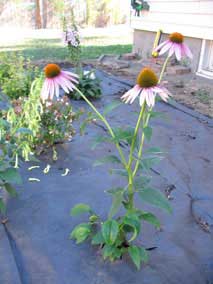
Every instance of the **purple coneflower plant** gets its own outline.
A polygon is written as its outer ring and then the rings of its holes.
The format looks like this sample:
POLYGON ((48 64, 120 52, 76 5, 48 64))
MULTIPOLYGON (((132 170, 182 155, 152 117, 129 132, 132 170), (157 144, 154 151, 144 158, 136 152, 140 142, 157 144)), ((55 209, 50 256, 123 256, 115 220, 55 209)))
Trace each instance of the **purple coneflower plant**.
POLYGON ((158 94, 160 96, 162 100, 167 101, 169 97, 171 95, 168 90, 164 88, 159 84, 158 83, 158 79, 156 75, 151 68, 145 68, 143 69, 142 69, 138 76, 136 81, 136 85, 122 96, 121 99, 126 103, 130 103, 131 105, 138 96, 139 98, 139 103, 141 107, 146 101, 147 106, 150 107, 154 107, 155 103, 155 99, 158 94))
POLYGON ((72 92, 75 88, 75 84, 78 84, 78 75, 74 74, 74 73, 62 70, 61 69, 57 64, 47 64, 44 69, 45 77, 46 77, 43 84, 41 92, 41 97, 42 101, 45 101, 49 99, 52 100, 54 96, 59 97, 59 90, 60 86, 66 93, 72 92))
POLYGON ((184 36, 180 33, 175 32, 171 34, 170 33, 169 39, 165 41, 158 46, 156 47, 155 51, 159 52, 159 55, 161 55, 167 52, 167 51, 169 52, 168 55, 170 58, 174 53, 178 61, 180 61, 182 57, 188 56, 186 57, 192 58, 193 56, 191 51, 188 46, 184 43, 184 36))
POLYGON ((63 40, 65 44, 70 45, 74 47, 78 47, 80 44, 79 38, 79 34, 78 31, 77 31, 73 29, 68 28, 63 34, 63 40))

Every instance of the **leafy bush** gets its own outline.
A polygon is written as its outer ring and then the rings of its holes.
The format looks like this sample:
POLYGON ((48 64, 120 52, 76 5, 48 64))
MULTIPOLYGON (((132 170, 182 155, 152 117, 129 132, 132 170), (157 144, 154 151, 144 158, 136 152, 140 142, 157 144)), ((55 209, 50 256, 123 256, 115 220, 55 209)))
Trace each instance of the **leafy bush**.
MULTIPOLYGON (((79 81, 78 88, 87 98, 96 99, 100 98, 101 94, 101 90, 100 81, 95 75, 95 74, 93 70, 89 71, 81 71, 79 75, 79 81)), ((77 100, 83 99, 81 97, 77 91, 75 91, 71 93, 70 92, 69 96, 74 99, 77 100)))
MULTIPOLYGON (((13 150, 13 145, 9 140, 8 142, 9 135, 10 125, 5 119, 1 118, 0 119, 0 171, 0 192, 2 191, 1 190, 5 190, 10 196, 15 197, 17 194, 15 189, 12 184, 21 184, 21 177, 17 169, 18 168, 14 168, 14 160, 11 154, 12 154, 13 150)), ((5 213, 6 211, 6 206, 4 202, 3 198, 0 194, 0 213, 5 213)))
POLYGON ((28 96, 32 82, 37 77, 38 73, 38 68, 32 65, 29 59, 25 60, 21 54, 17 53, 0 53, 0 87, 3 93, 12 99, 16 99, 23 96, 28 96))
MULTIPOLYGON (((33 138, 39 130, 40 126, 40 114, 41 110, 40 99, 40 87, 41 80, 37 79, 32 85, 29 97, 21 102, 20 101, 16 102, 13 101, 10 107, 0 111, 0 190, 6 190, 11 196, 15 197, 17 194, 13 184, 21 184, 21 177, 18 171, 19 161, 19 157, 23 158, 25 161, 29 161, 32 156, 33 150, 33 138), (22 108, 20 107, 22 103, 22 108)), ((6 208, 2 196, 0 196, 0 212, 5 214, 6 208)))
POLYGON ((66 140, 70 140, 73 136, 75 132, 72 123, 75 115, 72 111, 72 107, 69 102, 68 96, 63 96, 62 98, 55 101, 48 101, 43 104, 43 112, 41 116, 40 131, 34 141, 35 145, 42 145, 46 147, 50 147, 57 143, 63 142, 66 140))
POLYGON ((14 139, 14 144, 16 145, 14 149, 14 155, 18 156, 21 154, 27 162, 30 158, 30 153, 33 152, 34 144, 34 140, 37 135, 40 131, 40 125, 42 110, 42 106, 40 100, 40 93, 42 81, 42 78, 37 78, 32 85, 28 98, 24 97, 20 97, 18 100, 11 100, 12 106, 7 112, 7 120, 10 124, 10 140, 13 141, 14 139))

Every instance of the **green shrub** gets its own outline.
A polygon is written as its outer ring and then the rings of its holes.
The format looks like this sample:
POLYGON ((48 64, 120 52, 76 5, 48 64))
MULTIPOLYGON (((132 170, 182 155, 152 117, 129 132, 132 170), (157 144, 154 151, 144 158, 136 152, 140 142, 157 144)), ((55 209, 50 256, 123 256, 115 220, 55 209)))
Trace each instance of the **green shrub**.
MULTIPOLYGON (((22 180, 18 170, 20 157, 26 161, 31 159, 33 152, 33 137, 39 132, 40 124, 40 117, 41 109, 40 98, 41 80, 37 79, 32 85, 28 98, 21 98, 12 102, 5 110, 0 109, 0 194, 4 189, 10 196, 15 197, 17 194, 14 185, 21 184, 22 180)), ((0 195, 0 213, 6 213, 6 207, 2 195, 0 195)))
POLYGON ((69 102, 68 96, 62 96, 64 97, 55 101, 48 101, 43 104, 43 112, 41 116, 40 131, 36 137, 34 141, 35 146, 42 146, 42 148, 51 147, 55 144, 63 142, 67 140, 71 140, 75 132, 72 124, 74 117, 75 119, 75 115, 72 111, 72 107, 69 102))
POLYGON ((30 60, 26 60, 20 53, 0 53, 0 87, 3 93, 12 99, 16 99, 23 96, 28 96, 32 82, 38 75, 38 67, 33 66, 30 60))
MULTIPOLYGON (((100 81, 95 75, 94 71, 92 70, 90 71, 81 71, 79 75, 79 80, 78 89, 88 98, 92 99, 96 99, 100 98, 101 94, 101 90, 100 81)), ((71 93, 68 95, 75 100, 80 100, 81 98, 81 97, 77 91, 75 91, 71 93)))

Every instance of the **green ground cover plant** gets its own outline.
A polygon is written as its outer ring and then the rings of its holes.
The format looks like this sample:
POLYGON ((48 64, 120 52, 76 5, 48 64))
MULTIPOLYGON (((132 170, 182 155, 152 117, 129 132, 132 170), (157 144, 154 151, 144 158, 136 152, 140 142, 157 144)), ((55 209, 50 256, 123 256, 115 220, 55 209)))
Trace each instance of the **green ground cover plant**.
POLYGON ((13 53, 0 53, 0 87, 3 93, 12 99, 16 99, 20 97, 24 97, 28 96, 33 80, 37 77, 39 72, 38 67, 34 66, 29 59, 25 60, 24 56, 20 53, 17 52, 13 53))

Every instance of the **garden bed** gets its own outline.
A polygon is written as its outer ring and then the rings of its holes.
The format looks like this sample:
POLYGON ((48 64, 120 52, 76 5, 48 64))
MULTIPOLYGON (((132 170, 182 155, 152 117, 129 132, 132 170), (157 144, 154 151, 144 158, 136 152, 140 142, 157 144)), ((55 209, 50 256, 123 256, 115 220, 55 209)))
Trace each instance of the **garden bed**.
MULTIPOLYGON (((0 274, 0 283, 16 284, 12 280, 12 273, 19 273, 20 283, 59 284, 122 284, 127 283, 162 284, 181 283, 194 284, 213 283, 213 262, 212 245, 213 213, 208 201, 213 199, 212 188, 212 164, 213 160, 211 143, 213 133, 212 120, 205 124, 191 114, 164 103, 157 103, 157 109, 165 114, 167 119, 153 120, 154 130, 151 144, 167 150, 166 158, 157 166, 152 168, 153 184, 165 194, 169 199, 174 212, 172 216, 163 213, 155 209, 159 216, 162 224, 161 230, 156 231, 149 224, 145 224, 138 242, 150 251, 150 261, 137 272, 130 259, 122 260, 112 263, 104 262, 98 252, 89 245, 85 244, 78 246, 69 239, 69 233, 80 220, 69 216, 70 209, 77 203, 81 202, 90 204, 102 218, 106 218, 110 201, 110 197, 103 193, 114 184, 119 185, 121 177, 114 175, 106 175, 107 166, 93 167, 93 162, 107 152, 113 153, 114 148, 104 144, 95 150, 91 150, 91 145, 96 135, 104 135, 105 129, 98 124, 93 124, 88 127, 84 136, 77 133, 72 142, 58 145, 58 161, 51 163, 47 155, 38 168, 30 172, 25 164, 21 169, 24 179, 24 186, 19 189, 19 199, 9 199, 7 203, 9 221, 3 225, 0 231, 0 239, 7 238, 9 243, 7 252, 1 248, 5 243, 0 241, 0 264, 10 255, 16 265, 17 270, 11 271, 10 265, 2 270, 0 274), (51 166, 49 174, 45 174, 40 170, 45 168, 48 162, 51 166), (38 178, 40 182, 29 183, 29 177, 38 178), (67 167, 71 170, 67 176, 62 176, 67 167)), ((102 72, 96 72, 102 80, 103 95, 101 99, 94 102, 96 106, 100 111, 113 100, 120 99, 120 95, 127 89, 127 85, 102 72)), ((132 114, 139 109, 137 103, 131 107, 123 104, 109 116, 113 125, 123 124, 134 125, 136 117, 132 114)), ((72 101, 74 110, 82 107, 89 110, 83 101, 72 101)), ((79 129, 79 122, 76 122, 76 129, 79 129)), ((145 207, 138 201, 138 207, 145 207)))
MULTIPOLYGON (((185 105, 190 108, 203 114, 210 117, 213 117, 213 89, 212 80, 211 80, 198 76, 190 71, 190 68, 179 65, 174 66, 170 65, 165 75, 163 84, 166 88, 170 89, 175 100, 185 105)), ((130 58, 119 60, 117 55, 116 57, 115 55, 111 57, 107 57, 103 61, 101 56, 98 60, 91 60, 87 61, 95 66, 99 66, 110 73, 117 76, 117 75, 123 78, 123 80, 130 80, 134 85, 135 78, 142 67, 146 66, 150 66, 158 73, 160 73, 161 66, 162 62, 161 58, 155 61, 155 59, 143 60, 135 58, 130 58)))

